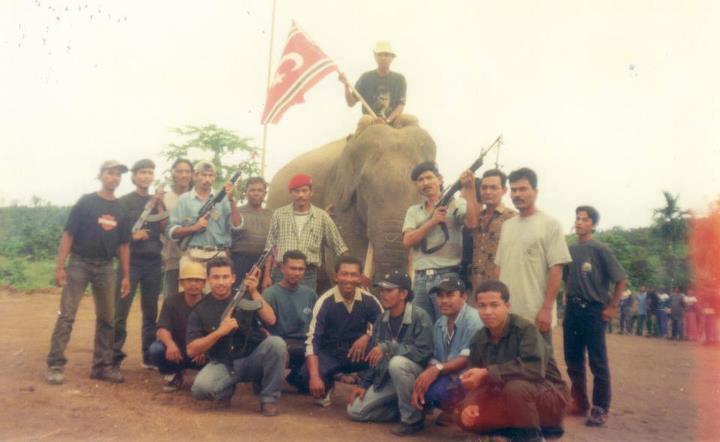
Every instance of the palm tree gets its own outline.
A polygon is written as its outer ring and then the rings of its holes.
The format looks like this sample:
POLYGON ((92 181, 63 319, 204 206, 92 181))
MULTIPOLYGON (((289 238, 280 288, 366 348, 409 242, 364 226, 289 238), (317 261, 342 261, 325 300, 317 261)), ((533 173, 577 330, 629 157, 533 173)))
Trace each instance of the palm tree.
POLYGON ((684 244, 686 240, 688 232, 688 222, 687 218, 690 212, 681 209, 678 203, 679 195, 673 196, 669 191, 663 191, 663 195, 665 199, 665 206, 653 210, 654 225, 654 233, 665 243, 665 254, 664 258, 667 274, 671 283, 676 280, 676 257, 679 245, 684 244))

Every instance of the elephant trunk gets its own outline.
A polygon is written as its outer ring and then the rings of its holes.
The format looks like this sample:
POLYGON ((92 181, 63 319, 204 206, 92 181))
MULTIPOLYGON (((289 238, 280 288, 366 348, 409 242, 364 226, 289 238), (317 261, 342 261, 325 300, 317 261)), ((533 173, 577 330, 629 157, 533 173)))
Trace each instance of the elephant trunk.
POLYGON ((385 219, 375 223, 369 230, 368 237, 374 248, 374 258, 375 280, 381 275, 399 269, 407 271, 408 252, 402 243, 402 219, 385 219))

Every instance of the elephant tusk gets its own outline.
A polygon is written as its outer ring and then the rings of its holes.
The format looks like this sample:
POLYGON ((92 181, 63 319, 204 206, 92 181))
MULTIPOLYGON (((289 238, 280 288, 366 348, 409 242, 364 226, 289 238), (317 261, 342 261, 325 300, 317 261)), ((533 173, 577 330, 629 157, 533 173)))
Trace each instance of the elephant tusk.
POLYGON ((364 274, 368 279, 372 279, 374 271, 374 250, 372 242, 368 242, 367 252, 366 254, 364 266, 364 274))

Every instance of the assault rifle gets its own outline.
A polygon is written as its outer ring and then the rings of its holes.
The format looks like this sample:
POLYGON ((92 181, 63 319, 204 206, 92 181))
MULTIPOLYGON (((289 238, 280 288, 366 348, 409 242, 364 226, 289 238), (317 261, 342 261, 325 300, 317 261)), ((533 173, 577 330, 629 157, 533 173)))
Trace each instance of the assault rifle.
MULTIPOLYGON (((168 212, 166 211, 152 215, 150 214, 155 208, 158 202, 153 196, 146 203, 142 212, 138 219, 136 221, 132 228, 131 233, 134 233, 142 229, 146 223, 155 222, 161 221, 168 218, 168 212)), ((162 190, 164 186, 160 185, 156 191, 157 192, 162 190)))
MULTIPOLYGON (((224 187, 211 199, 210 199, 201 207, 193 223, 194 224, 202 218, 207 216, 214 208, 218 204, 223 200, 226 195, 224 187)), ((179 243, 181 250, 187 249, 189 242, 196 233, 192 233, 184 238, 179 243)), ((231 177, 229 180, 234 186, 240 177, 241 173, 238 169, 231 177)))
MULTIPOLYGON (((246 296, 248 293, 244 279, 237 288, 233 297, 221 316, 220 323, 234 314, 236 310, 247 312, 253 312, 259 310, 262 306, 261 302, 250 299, 246 296)), ((261 272, 265 262, 269 256, 273 248, 269 247, 265 249, 251 269, 251 271, 258 268, 261 272)))
MULTIPOLYGON (((454 184, 444 191, 435 206, 436 207, 444 207, 449 205, 455 194, 462 188, 462 184, 459 179, 454 182, 454 184)), ((483 164, 485 156, 494 148, 502 144, 502 134, 496 138, 496 139, 490 146, 481 151, 479 156, 468 169, 474 174, 483 164)), ((427 245, 427 237, 423 238, 421 245, 422 252, 426 254, 431 254, 442 248, 449 239, 449 231, 447 226, 443 221, 440 226, 444 236, 443 242, 435 246, 428 248, 427 245)))

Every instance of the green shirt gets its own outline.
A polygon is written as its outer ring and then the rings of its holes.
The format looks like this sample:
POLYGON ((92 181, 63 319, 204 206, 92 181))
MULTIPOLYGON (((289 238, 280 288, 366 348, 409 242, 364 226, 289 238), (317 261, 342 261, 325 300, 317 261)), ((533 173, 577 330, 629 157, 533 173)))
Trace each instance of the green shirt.
POLYGON ((540 383, 547 382, 560 387, 565 386, 552 354, 552 349, 546 342, 535 325, 520 316, 511 313, 506 322, 501 338, 497 344, 492 342, 490 332, 487 327, 479 330, 475 335, 470 344, 470 366, 488 369, 490 383, 501 384, 511 380, 523 380, 540 383))
POLYGON ((295 290, 291 290, 284 287, 277 283, 263 291, 263 297, 273 309, 277 318, 276 324, 268 327, 269 331, 274 335, 282 337, 284 339, 295 339, 306 340, 308 328, 312 315, 312 311, 318 297, 316 293, 304 285, 299 285, 295 290))

